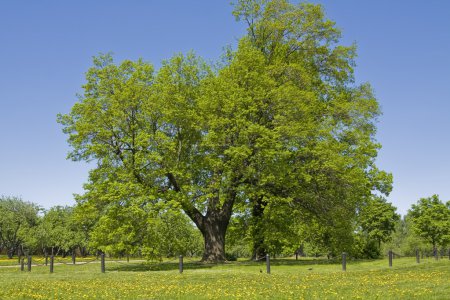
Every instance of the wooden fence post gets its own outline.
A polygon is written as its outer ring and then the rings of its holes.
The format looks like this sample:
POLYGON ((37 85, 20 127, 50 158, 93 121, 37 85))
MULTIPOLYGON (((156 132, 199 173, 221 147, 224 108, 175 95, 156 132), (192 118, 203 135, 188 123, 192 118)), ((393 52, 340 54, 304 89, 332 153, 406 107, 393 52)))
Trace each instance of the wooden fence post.
POLYGON ((180 255, 179 258, 179 272, 180 274, 183 273, 183 255, 180 255))
POLYGON ((50 273, 53 273, 54 271, 54 255, 51 255, 50 258, 50 273))
POLYGON ((27 264, 27 268, 30 273, 31 270, 32 258, 33 257, 29 255, 28 257, 27 264))
POLYGON ((347 254, 348 253, 344 252, 342 254, 342 270, 345 271, 346 271, 346 258, 347 254))
POLYGON ((101 253, 101 272, 104 273, 105 273, 105 254, 103 253, 101 253))
POLYGON ((389 267, 392 267, 393 254, 392 250, 389 250, 389 267))

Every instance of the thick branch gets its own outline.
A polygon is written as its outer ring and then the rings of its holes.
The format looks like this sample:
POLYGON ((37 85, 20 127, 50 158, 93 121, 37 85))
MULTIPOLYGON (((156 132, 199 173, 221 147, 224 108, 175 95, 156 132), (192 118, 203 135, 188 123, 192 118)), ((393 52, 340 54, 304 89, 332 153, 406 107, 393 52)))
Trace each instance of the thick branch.
MULTIPOLYGON (((204 227, 204 217, 201 213, 193 204, 186 201, 181 201, 181 205, 183 209, 185 212, 197 226, 200 229, 204 227)), ((171 186, 173 187, 174 191, 181 193, 181 189, 175 177, 171 172, 167 173, 167 177, 171 186)))

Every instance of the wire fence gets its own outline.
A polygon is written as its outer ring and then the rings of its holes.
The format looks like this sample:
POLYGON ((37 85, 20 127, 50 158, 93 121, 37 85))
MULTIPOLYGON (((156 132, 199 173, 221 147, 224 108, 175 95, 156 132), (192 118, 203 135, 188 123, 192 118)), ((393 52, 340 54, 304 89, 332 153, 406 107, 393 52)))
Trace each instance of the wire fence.
MULTIPOLYGON (((182 256, 169 258, 163 261, 155 261, 139 259, 124 259, 108 257, 104 254, 94 257, 77 257, 73 254, 72 257, 62 257, 50 256, 40 257, 24 256, 19 258, 20 271, 24 271, 26 266, 27 271, 31 271, 33 267, 39 267, 48 266, 50 269, 50 273, 54 273, 54 265, 63 265, 76 267, 94 263, 100 265, 100 272, 105 273, 107 268, 111 270, 116 270, 120 269, 116 265, 124 267, 134 268, 138 266, 140 270, 172 270, 177 268, 176 265, 177 261, 179 273, 183 273, 186 264, 190 269, 205 266, 198 258, 192 257, 184 257, 182 256)), ((343 271, 347 271, 347 262, 361 260, 351 256, 344 252, 341 256, 332 260, 332 263, 336 263, 341 262, 343 271)), ((389 267, 394 266, 394 259, 405 258, 414 258, 414 256, 408 256, 389 250, 386 254, 389 267)), ((271 262, 272 258, 267 255, 254 260, 250 263, 255 263, 262 266, 266 265, 266 273, 270 274, 271 262)), ((431 252, 436 260, 445 258, 447 255, 450 262, 450 248, 447 253, 434 249, 431 252)), ((428 257, 430 252, 422 251, 416 250, 415 256, 416 263, 420 263, 421 258, 423 259, 424 252, 426 252, 428 257)), ((0 266, 0 268, 6 268, 17 267, 17 264, 14 265, 0 266)), ((297 258, 291 262, 295 264, 297 258)))

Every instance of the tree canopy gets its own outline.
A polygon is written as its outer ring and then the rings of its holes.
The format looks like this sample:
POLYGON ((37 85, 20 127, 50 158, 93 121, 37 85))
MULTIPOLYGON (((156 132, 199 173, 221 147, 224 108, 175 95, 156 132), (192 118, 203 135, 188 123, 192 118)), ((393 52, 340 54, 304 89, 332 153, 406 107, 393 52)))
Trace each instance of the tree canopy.
POLYGON ((444 204, 439 198, 437 194, 427 198, 421 198, 417 203, 412 205, 412 208, 408 211, 408 215, 411 219, 415 233, 433 245, 433 249, 440 245, 442 246, 450 243, 450 201, 444 204))
POLYGON ((36 225, 38 221, 38 215, 39 208, 36 204, 24 201, 20 197, 8 196, 0 196, 0 248, 6 248, 9 257, 11 257, 19 250, 23 251, 23 244, 27 237, 27 233, 30 229, 32 227, 36 225))
POLYGON ((87 244, 86 236, 79 227, 74 218, 73 207, 65 206, 56 206, 45 211, 43 216, 39 220, 38 225, 30 230, 30 234, 27 242, 28 245, 45 254, 53 254, 55 255, 60 253, 65 254, 73 251, 77 248, 85 248, 87 244))
POLYGON ((203 234, 205 246, 203 260, 212 262, 225 260, 225 235, 232 216, 247 215, 252 226, 253 252, 257 255, 268 251, 270 242, 262 231, 261 224, 272 218, 282 225, 290 224, 290 219, 310 215, 322 223, 352 230, 343 220, 353 220, 358 207, 376 191, 389 194, 391 186, 391 175, 377 169, 375 159, 380 146, 374 139, 376 129, 375 122, 380 111, 369 84, 355 85, 353 75, 355 46, 339 46, 340 31, 326 18, 320 5, 307 4, 295 5, 283 0, 264 1, 242 0, 235 4, 234 16, 248 24, 248 34, 240 39, 236 49, 228 51, 219 67, 211 67, 193 53, 176 55, 163 63, 156 72, 152 65, 141 60, 115 64, 110 54, 94 58, 94 65, 87 71, 83 94, 68 114, 59 116, 58 121, 63 125, 72 149, 69 157, 75 160, 95 161, 98 165, 90 173, 85 194, 78 197, 79 206, 105 214, 112 206, 149 210, 169 208, 181 208, 203 234))
POLYGON ((374 196, 368 199, 358 210, 357 224, 358 225, 356 233, 357 243, 360 249, 358 254, 364 257, 375 258, 380 256, 382 250, 381 245, 391 240, 400 219, 400 217, 396 212, 396 208, 382 197, 378 196, 374 196))

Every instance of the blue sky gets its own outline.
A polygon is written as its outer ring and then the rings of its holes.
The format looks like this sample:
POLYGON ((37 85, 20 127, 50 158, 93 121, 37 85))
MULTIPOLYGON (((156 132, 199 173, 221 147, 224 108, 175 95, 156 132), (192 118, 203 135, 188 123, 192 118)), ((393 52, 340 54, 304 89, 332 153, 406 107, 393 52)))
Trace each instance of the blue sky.
MULTIPOLYGON (((85 163, 65 160, 69 148, 60 125, 56 123, 56 113, 67 113, 75 102, 84 80, 84 74, 90 66, 92 56, 111 51, 117 60, 142 58, 158 66, 160 61, 176 53, 192 50, 209 60, 218 59, 225 45, 233 45, 244 32, 244 26, 234 21, 228 0, 166 1, 0 1, 0 195, 16 195, 47 208, 56 205, 74 205, 72 193, 81 193, 90 166, 85 163)), ((324 1, 312 1, 324 5, 328 17, 336 22, 343 31, 342 44, 358 43, 358 53, 356 75, 357 82, 371 82, 384 114, 379 120, 377 138, 383 146, 377 162, 380 168, 394 174, 394 189, 389 199, 403 215, 418 198, 439 194, 442 200, 450 200, 449 170, 450 166, 448 133, 450 126, 450 1, 360 1, 356 0, 324 1)))

